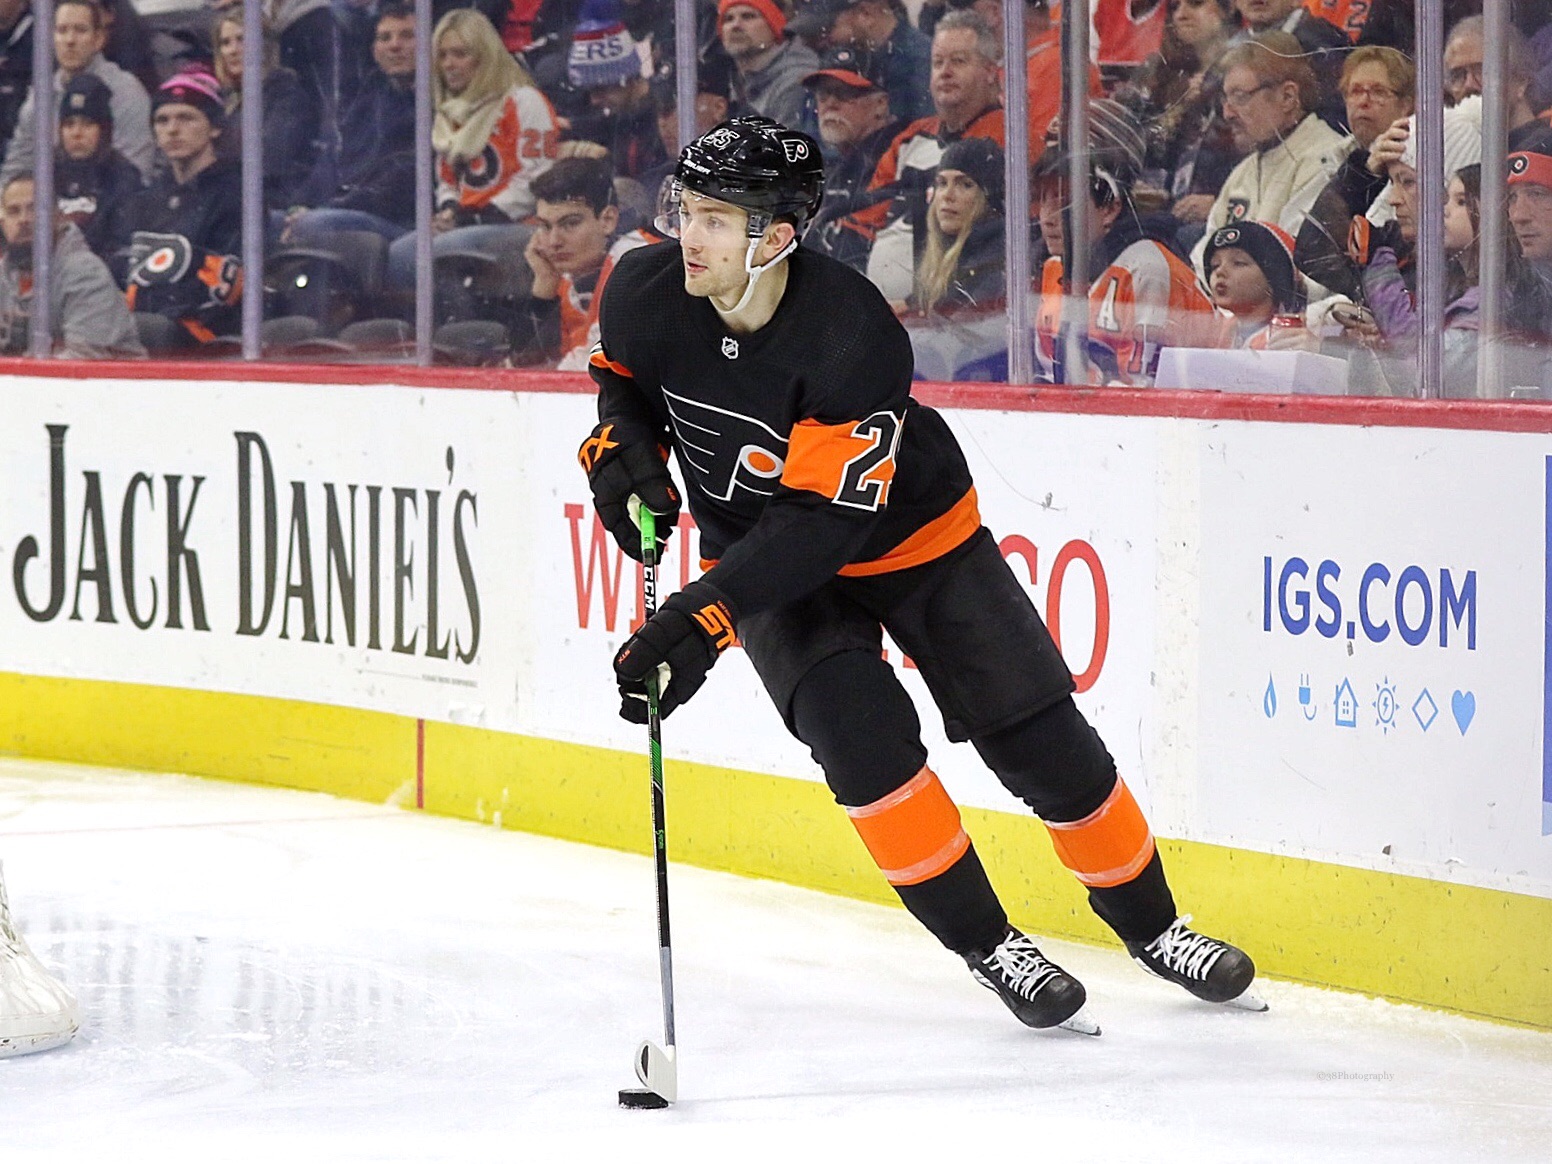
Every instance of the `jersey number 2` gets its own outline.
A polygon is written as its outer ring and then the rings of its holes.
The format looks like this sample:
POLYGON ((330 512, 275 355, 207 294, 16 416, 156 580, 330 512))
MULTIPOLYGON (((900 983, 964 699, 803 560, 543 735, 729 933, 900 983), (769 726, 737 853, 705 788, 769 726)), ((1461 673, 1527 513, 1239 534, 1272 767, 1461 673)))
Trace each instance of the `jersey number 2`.
POLYGON ((880 411, 856 423, 852 429, 852 437, 871 442, 869 447, 846 462, 839 489, 834 499, 837 503, 874 511, 885 503, 895 469, 895 457, 901 430, 902 418, 888 411, 880 411))

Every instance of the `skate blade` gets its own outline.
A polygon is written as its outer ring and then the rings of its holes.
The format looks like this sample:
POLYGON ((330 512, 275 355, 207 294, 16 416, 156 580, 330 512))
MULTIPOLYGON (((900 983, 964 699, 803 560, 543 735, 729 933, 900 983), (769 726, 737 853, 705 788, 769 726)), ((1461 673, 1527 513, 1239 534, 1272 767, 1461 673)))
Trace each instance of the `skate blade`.
POLYGON ((1058 1025, 1059 1028, 1076 1033, 1096 1037, 1101 1034, 1101 1028, 1089 1013, 1086 1006, 1083 1006, 1069 1018, 1058 1025))
POLYGON ((672 1104, 677 1098, 677 1074, 674 1047, 670 1046, 665 1050, 648 1041, 644 1041, 638 1049, 635 1059, 635 1071, 640 1082, 647 1088, 672 1104))
POLYGON ((1227 1001, 1221 1005, 1233 1008, 1256 1012, 1265 1012, 1269 1010, 1268 1004, 1252 987, 1248 987, 1241 994, 1227 1001))

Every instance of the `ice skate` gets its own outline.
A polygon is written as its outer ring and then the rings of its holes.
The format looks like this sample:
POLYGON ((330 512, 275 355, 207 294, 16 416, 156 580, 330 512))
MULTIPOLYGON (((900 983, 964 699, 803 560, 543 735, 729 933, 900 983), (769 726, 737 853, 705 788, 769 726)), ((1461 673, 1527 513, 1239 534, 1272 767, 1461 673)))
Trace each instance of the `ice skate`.
POLYGON ((49 974, 33 954, 11 918, 3 880, 0 878, 0 1058, 47 1050, 70 1041, 78 1030, 80 1022, 78 1005, 72 993, 60 982, 49 974))
POLYGON ((1087 993, 1081 983, 1043 955, 1032 939, 1010 926, 996 947, 963 955, 974 977, 985 986, 998 994, 1017 1018, 1028 1026, 1041 1029, 1057 1026, 1087 1034, 1099 1034, 1099 1027, 1082 1012, 1087 993))
POLYGON ((1264 1011, 1268 1005, 1250 988, 1255 976, 1255 967, 1250 957, 1233 945, 1193 931, 1188 926, 1190 914, 1176 919, 1169 928, 1149 943, 1127 943, 1128 950, 1135 961, 1152 974, 1180 986, 1198 998, 1208 1002, 1230 1004, 1247 1010, 1264 1011))

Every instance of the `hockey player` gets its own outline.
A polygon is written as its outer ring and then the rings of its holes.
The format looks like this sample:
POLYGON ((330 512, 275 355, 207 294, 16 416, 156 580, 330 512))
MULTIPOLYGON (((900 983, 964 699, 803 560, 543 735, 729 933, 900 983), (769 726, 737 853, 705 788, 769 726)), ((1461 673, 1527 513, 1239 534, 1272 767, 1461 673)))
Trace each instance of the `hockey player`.
POLYGON ((1036 321, 1036 354, 1042 380, 1054 383, 1084 382, 1139 387, 1152 385, 1162 346, 1219 347, 1222 326, 1207 292, 1191 267, 1167 246, 1175 220, 1164 216, 1152 221, 1138 214, 1131 188, 1142 159, 1142 138, 1129 111, 1113 99, 1090 101, 1090 151, 1089 274, 1087 321, 1068 318, 1083 311, 1068 304, 1082 293, 1067 286, 1063 264, 1068 214, 1067 159, 1061 150, 1049 146, 1034 174, 1041 232, 1050 254, 1042 269, 1041 302, 1036 321), (1066 367, 1066 331, 1080 325, 1088 372, 1066 367))
POLYGON ((910 399, 912 356, 906 334, 880 294, 858 272, 797 246, 820 201, 823 177, 817 143, 764 118, 728 120, 685 148, 676 167, 678 238, 623 255, 603 295, 600 342, 591 360, 601 420, 580 451, 601 520, 633 558, 641 554, 631 499, 660 515, 658 530, 672 530, 681 495, 664 462, 672 449, 710 568, 675 595, 620 648, 614 664, 626 720, 646 722, 645 678, 667 670, 659 707, 666 716, 696 693, 723 651, 740 640, 788 728, 808 746, 869 851, 908 909, 1027 1025, 1083 1024, 1084 987, 1009 923, 953 803, 927 763, 915 707, 880 651, 884 628, 920 668, 953 740, 970 740, 1005 785, 1046 820, 1059 856, 1087 888, 1092 906, 1146 968, 1208 1001, 1242 1000, 1255 974, 1251 959, 1233 946, 1190 930, 1176 910, 1149 827, 1103 745, 1072 702, 1073 681, 1045 627, 982 523, 966 462, 942 416, 910 399))

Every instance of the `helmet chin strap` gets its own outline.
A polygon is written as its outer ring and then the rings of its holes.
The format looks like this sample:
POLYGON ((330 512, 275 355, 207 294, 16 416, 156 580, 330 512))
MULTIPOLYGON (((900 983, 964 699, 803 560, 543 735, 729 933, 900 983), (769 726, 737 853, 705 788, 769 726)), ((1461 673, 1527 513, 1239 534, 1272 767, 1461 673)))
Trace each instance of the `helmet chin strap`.
POLYGON ((739 301, 727 314, 737 315, 746 307, 750 300, 760 277, 781 262, 798 246, 796 236, 770 260, 759 266, 754 265, 754 256, 763 238, 763 230, 760 236, 750 238, 744 261, 744 268, 749 277, 745 290, 739 301))

